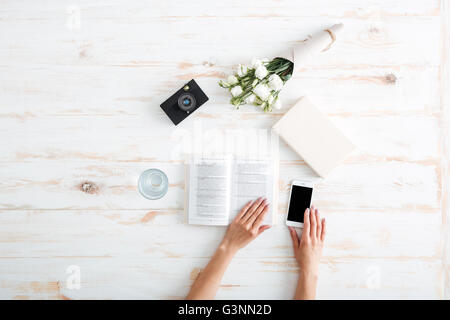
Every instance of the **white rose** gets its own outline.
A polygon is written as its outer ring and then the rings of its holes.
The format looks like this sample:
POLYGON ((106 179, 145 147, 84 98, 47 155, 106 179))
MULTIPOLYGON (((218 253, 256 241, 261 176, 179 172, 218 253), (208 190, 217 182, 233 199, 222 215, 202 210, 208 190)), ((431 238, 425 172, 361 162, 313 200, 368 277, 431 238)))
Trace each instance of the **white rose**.
POLYGON ((239 96, 243 91, 241 87, 242 86, 236 86, 231 89, 231 93, 233 97, 239 96))
POLYGON ((227 82, 230 84, 235 84, 239 81, 238 80, 234 75, 231 75, 227 78, 227 82))
POLYGON ((280 99, 279 99, 277 99, 273 105, 274 108, 279 110, 280 108, 281 110, 282 104, 280 99))
POLYGON ((245 102, 250 104, 255 102, 256 97, 255 94, 252 94, 246 98, 245 101, 245 102))
POLYGON ((272 74, 269 78, 269 82, 268 84, 270 88, 276 91, 280 91, 283 86, 283 82, 281 78, 276 74, 272 74))
POLYGON ((256 58, 253 58, 251 62, 252 69, 253 68, 255 69, 262 65, 262 61, 256 58))
POLYGON ((270 90, 267 86, 267 85, 262 84, 259 84, 254 88, 253 92, 260 98, 265 101, 269 96, 270 94, 270 90))
POLYGON ((269 105, 273 103, 272 102, 274 101, 274 96, 272 95, 270 95, 267 100, 267 101, 269 105))
POLYGON ((248 70, 247 66, 240 64, 239 64, 237 69, 237 73, 239 77, 241 77, 245 76, 248 70))
POLYGON ((262 79, 266 77, 268 73, 268 72, 265 66, 261 65, 255 70, 255 74, 258 79, 262 79))

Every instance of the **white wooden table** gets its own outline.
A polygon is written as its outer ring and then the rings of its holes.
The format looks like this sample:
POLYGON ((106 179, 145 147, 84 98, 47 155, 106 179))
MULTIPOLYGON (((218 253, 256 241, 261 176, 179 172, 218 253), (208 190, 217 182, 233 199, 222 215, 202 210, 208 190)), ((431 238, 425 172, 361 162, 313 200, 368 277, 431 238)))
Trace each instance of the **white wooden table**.
MULTIPOLYGON (((398 1, 269 1, 107 1, 5 1, 0 2, 0 299, 112 299, 121 298, 156 299, 183 298, 200 269, 204 267, 224 232, 224 228, 185 225, 183 211, 184 182, 182 157, 176 154, 184 133, 194 137, 195 126, 201 124, 205 140, 214 129, 224 132, 245 128, 267 130, 301 95, 308 95, 355 143, 359 149, 329 177, 318 184, 314 201, 328 220, 329 232, 321 265, 318 298, 407 298, 450 299, 449 173, 450 155, 450 5, 448 0, 398 1), (228 103, 229 95, 216 84, 238 63, 249 61, 253 57, 271 57, 313 32, 342 21, 346 26, 335 45, 309 64, 290 81, 290 88, 283 93, 284 109, 267 115, 250 106, 236 111, 228 103), (195 78, 211 99, 176 130, 158 105, 189 79, 195 78), (163 169, 171 180, 169 192, 162 200, 148 201, 137 193, 138 174, 151 167, 163 169), (82 276, 79 290, 75 283, 78 270, 82 276)), ((280 141, 279 223, 238 254, 226 274, 217 298, 291 299, 298 271, 287 230, 283 223, 290 179, 315 177, 313 171, 280 141)))

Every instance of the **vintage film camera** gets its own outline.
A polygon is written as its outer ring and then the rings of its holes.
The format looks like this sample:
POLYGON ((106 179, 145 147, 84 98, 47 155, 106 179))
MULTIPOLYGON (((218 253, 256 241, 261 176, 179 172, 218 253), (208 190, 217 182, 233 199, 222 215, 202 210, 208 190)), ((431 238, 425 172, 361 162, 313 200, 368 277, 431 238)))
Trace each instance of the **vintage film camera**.
POLYGON ((194 80, 191 80, 179 90, 164 102, 160 105, 163 110, 175 125, 177 125, 206 102, 208 101, 208 97, 206 95, 194 80))

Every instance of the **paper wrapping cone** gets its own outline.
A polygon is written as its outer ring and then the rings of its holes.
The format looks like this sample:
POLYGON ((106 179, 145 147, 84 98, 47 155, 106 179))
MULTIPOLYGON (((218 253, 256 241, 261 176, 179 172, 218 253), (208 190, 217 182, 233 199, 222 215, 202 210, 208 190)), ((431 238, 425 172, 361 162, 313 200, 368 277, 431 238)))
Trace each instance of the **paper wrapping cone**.
POLYGON ((284 58, 293 62, 294 66, 293 74, 298 71, 301 66, 308 62, 311 57, 321 52, 328 50, 335 41, 337 33, 342 30, 344 24, 336 24, 331 27, 311 36, 304 40, 299 44, 282 54, 277 56, 284 58))

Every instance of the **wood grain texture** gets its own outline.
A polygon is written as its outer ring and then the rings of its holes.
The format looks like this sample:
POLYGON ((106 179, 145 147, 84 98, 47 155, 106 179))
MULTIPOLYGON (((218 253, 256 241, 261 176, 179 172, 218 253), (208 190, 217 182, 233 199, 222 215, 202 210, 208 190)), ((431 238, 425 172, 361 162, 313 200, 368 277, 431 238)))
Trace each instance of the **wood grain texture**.
POLYGON ((449 231, 450 219, 449 209, 450 181, 449 168, 450 160, 450 134, 449 130, 450 124, 450 116, 449 112, 450 104, 450 94, 447 88, 450 86, 450 65, 448 60, 450 57, 450 1, 441 2, 441 10, 443 14, 441 16, 442 25, 441 34, 441 66, 440 70, 441 102, 441 131, 443 136, 442 141, 442 149, 443 149, 441 162, 442 174, 443 178, 442 183, 443 194, 442 209, 442 225, 441 232, 443 245, 442 256, 442 272, 445 285, 443 289, 445 298, 450 300, 450 235, 449 231))
POLYGON ((289 185, 292 179, 313 179, 317 184, 314 201, 329 221, 329 234, 320 267, 319 298, 403 299, 407 298, 450 299, 450 175, 450 0, 389 1, 385 0, 355 1, 287 1, 149 1, 137 4, 121 0, 98 3, 90 1, 3 1, 0 7, 0 299, 182 299, 192 282, 211 256, 226 229, 185 225, 183 206, 184 189, 183 154, 200 146, 206 154, 229 148, 268 154, 278 145, 280 164, 278 224, 238 254, 227 272, 217 298, 261 298, 290 299, 293 295, 297 269, 284 223, 289 185), (254 57, 271 57, 312 33, 339 21, 346 26, 332 49, 318 56, 293 77, 282 94, 284 109, 265 115, 254 106, 235 111, 228 103, 229 95, 216 84, 238 63, 244 63, 254 57), (272 141, 268 130, 301 95, 307 95, 354 142, 358 149, 326 179, 320 180, 304 162, 281 141, 272 141), (211 100, 177 128, 172 125, 158 105, 191 78, 196 78, 211 100), (166 171, 170 182, 169 194, 157 201, 144 200, 135 188, 139 174, 152 166, 166 171), (75 265, 81 269, 81 289, 69 289, 67 267, 75 265))

